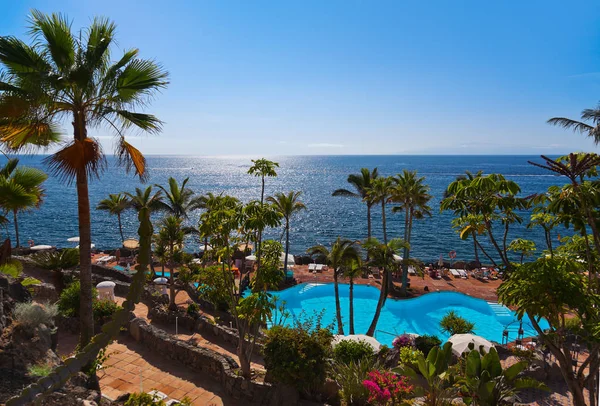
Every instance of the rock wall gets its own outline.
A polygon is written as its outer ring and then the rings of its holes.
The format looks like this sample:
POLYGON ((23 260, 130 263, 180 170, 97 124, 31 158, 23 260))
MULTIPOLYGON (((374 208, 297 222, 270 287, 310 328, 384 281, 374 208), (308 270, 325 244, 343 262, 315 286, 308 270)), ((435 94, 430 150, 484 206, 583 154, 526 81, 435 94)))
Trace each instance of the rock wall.
POLYGON ((148 324, 144 319, 137 318, 130 321, 129 328, 130 334, 134 339, 153 351, 177 361, 196 371, 200 371, 210 376, 220 383, 227 394, 237 399, 243 399, 261 405, 278 405, 282 404, 291 405, 297 404, 299 394, 288 391, 290 389, 264 383, 249 381, 236 374, 236 371, 239 367, 236 361, 229 356, 217 353, 205 348, 197 347, 175 338, 162 330, 148 324))

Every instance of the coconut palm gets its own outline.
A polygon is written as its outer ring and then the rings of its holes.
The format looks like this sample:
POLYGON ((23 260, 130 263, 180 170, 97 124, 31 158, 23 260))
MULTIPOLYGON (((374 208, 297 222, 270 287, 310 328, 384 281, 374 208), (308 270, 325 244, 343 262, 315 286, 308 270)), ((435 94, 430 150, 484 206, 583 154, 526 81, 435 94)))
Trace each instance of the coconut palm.
POLYGON ((121 218, 121 214, 127 209, 129 208, 129 200, 127 196, 121 193, 116 194, 109 194, 109 197, 100 201, 96 208, 98 210, 102 210, 107 211, 111 215, 116 215, 118 220, 118 224, 122 242, 124 242, 124 237, 121 218))
POLYGON ((370 326, 366 334, 373 337, 380 316, 381 310, 385 303, 389 290, 389 285, 388 281, 391 276, 391 271, 396 265, 396 261, 393 255, 398 255, 401 249, 405 248, 406 244, 404 241, 398 238, 390 240, 388 243, 382 243, 375 238, 371 238, 363 243, 363 247, 367 250, 369 257, 368 265, 384 269, 380 293, 376 309, 370 326))
POLYGON ((332 245, 330 249, 322 245, 313 246, 306 251, 310 255, 321 255, 325 256, 326 264, 333 269, 334 285, 336 309, 336 316, 338 328, 338 334, 344 335, 339 297, 338 276, 343 274, 354 263, 360 261, 360 255, 357 246, 357 242, 338 237, 336 241, 332 245))
POLYGON ((24 166, 18 166, 19 159, 10 159, 4 167, 0 168, 0 206, 6 213, 11 212, 13 216, 15 231, 16 247, 20 246, 19 230, 18 223, 18 213, 36 208, 41 205, 44 194, 44 190, 42 186, 48 176, 42 171, 38 169, 24 166))
POLYGON ((380 203, 382 211, 382 223, 384 244, 387 244, 386 214, 386 205, 389 201, 390 196, 393 190, 393 179, 390 177, 378 177, 373 180, 370 188, 367 193, 367 199, 375 203, 380 203))
POLYGON ((407 292, 408 274, 408 264, 410 257, 410 243, 414 219, 422 219, 426 216, 431 216, 431 209, 428 205, 429 200, 433 197, 429 194, 429 186, 424 184, 425 177, 418 177, 416 171, 411 171, 405 170, 394 178, 395 187, 392 192, 392 197, 389 199, 399 205, 392 208, 392 212, 404 212, 405 217, 404 238, 406 245, 404 248, 403 259, 402 285, 401 294, 405 296, 407 292))
POLYGON ((360 257, 357 260, 353 261, 345 268, 344 272, 344 276, 349 278, 349 334, 351 335, 355 334, 354 325, 354 310, 353 301, 354 279, 363 273, 364 269, 361 262, 360 257))
POLYGON ((262 205, 264 201, 265 181, 265 177, 276 177, 277 175, 275 168, 279 168, 279 163, 271 161, 264 158, 260 158, 262 159, 252 160, 253 165, 249 169, 247 173, 253 175, 257 177, 261 177, 261 198, 260 202, 262 205))
POLYGON ((580 113, 581 121, 562 117, 556 117, 552 118, 547 121, 550 124, 568 129, 584 134, 593 139, 596 145, 600 145, 600 106, 590 109, 585 109, 580 113))
POLYGON ((88 182, 91 178, 99 177, 105 165, 105 159, 100 145, 96 139, 88 136, 88 129, 106 126, 114 130, 117 138, 116 154, 119 158, 119 162, 142 178, 147 176, 145 160, 142 153, 125 140, 124 133, 131 126, 149 132, 160 132, 162 122, 155 116, 134 111, 136 107, 145 105, 156 92, 167 85, 167 72, 153 61, 138 58, 138 49, 127 50, 115 63, 111 57, 111 49, 114 45, 116 25, 106 18, 95 18, 90 26, 78 32, 71 32, 71 21, 59 14, 47 15, 34 9, 31 14, 30 27, 32 46, 14 37, 0 37, 0 60, 5 72, 0 81, 0 140, 8 149, 19 150, 34 146, 48 146, 59 141, 59 124, 67 120, 73 124, 72 140, 46 159, 52 172, 68 182, 76 182, 79 220, 81 303, 80 316, 81 328, 80 343, 82 347, 88 343, 93 333, 91 267, 91 236, 88 182))
POLYGON ((347 182, 353 186, 354 191, 347 189, 338 189, 333 192, 331 196, 341 196, 359 198, 367 205, 367 238, 371 238, 371 232, 372 228, 371 223, 371 209, 375 202, 368 198, 368 192, 370 189, 374 180, 378 177, 378 169, 374 168, 371 172, 366 168, 362 168, 360 174, 350 174, 347 179, 347 182))
POLYGON ((164 201, 167 212, 179 218, 186 219, 192 211, 193 211, 201 207, 201 203, 199 199, 194 197, 194 193, 191 189, 187 188, 187 185, 189 178, 184 179, 180 187, 175 178, 170 177, 168 181, 168 189, 160 185, 156 185, 164 192, 164 201))
POLYGON ((273 204, 285 220, 285 229, 286 237, 285 250, 284 269, 287 270, 288 263, 289 245, 290 220, 294 213, 307 209, 306 206, 298 200, 301 194, 301 191, 296 192, 290 191, 287 195, 280 192, 271 197, 267 197, 267 201, 273 204))

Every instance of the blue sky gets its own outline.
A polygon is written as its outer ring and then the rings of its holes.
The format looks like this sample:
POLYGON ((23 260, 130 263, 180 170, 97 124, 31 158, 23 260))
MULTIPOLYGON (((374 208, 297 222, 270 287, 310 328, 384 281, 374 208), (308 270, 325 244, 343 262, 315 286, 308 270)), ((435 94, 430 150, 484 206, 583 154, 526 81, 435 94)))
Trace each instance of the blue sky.
MULTIPOLYGON (((138 47, 142 55, 160 61, 171 73, 171 84, 148 109, 166 122, 162 135, 138 137, 133 143, 149 154, 236 155, 348 154, 552 154, 578 150, 598 150, 589 139, 545 124, 546 119, 555 116, 577 117, 582 109, 596 106, 600 100, 600 2, 596 1, 332 1, 113 1, 1 1, 0 34, 25 37, 29 9, 64 12, 74 21, 74 27, 85 26, 95 14, 108 16, 118 24, 119 48, 138 47)), ((94 133, 108 146, 112 136, 108 129, 94 133)))

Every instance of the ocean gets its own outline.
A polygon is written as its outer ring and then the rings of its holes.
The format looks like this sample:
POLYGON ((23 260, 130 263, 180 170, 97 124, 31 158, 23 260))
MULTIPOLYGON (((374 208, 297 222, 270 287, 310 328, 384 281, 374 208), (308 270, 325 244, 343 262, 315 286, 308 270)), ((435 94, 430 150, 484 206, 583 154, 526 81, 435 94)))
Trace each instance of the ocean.
MULTIPOLYGON (((448 184, 465 171, 491 173, 500 173, 520 184, 523 196, 543 192, 551 185, 564 184, 566 180, 529 164, 528 160, 542 161, 538 156, 401 156, 285 156, 268 158, 280 163, 277 178, 266 178, 266 195, 293 190, 302 192, 301 199, 308 208, 294 216, 291 222, 291 254, 303 254, 308 247, 318 244, 328 244, 339 236, 351 239, 364 239, 366 235, 366 207, 357 199, 330 196, 335 189, 349 187, 346 181, 348 174, 358 172, 363 167, 372 168, 377 167, 381 175, 394 175, 405 169, 417 170, 431 188, 433 216, 414 223, 411 255, 429 262, 437 259, 441 253, 447 260, 449 251, 457 251, 457 260, 473 260, 472 241, 462 241, 451 227, 452 213, 439 211, 439 203, 448 184)), ((188 187, 200 195, 209 192, 230 194, 244 201, 260 198, 260 179, 246 173, 251 164, 249 157, 147 156, 147 162, 150 173, 148 184, 166 184, 168 177, 174 177, 180 182, 189 177, 188 187)), ((66 240, 77 235, 77 198, 74 184, 66 184, 51 175, 45 184, 46 196, 41 208, 19 215, 21 241, 24 246, 30 238, 37 244, 47 244, 62 247, 74 246, 66 240)), ((132 175, 126 174, 113 157, 108 157, 108 167, 99 180, 92 179, 89 189, 92 208, 110 193, 134 191, 136 187, 146 187, 132 175)), ((92 209, 92 241, 98 249, 111 249, 121 246, 116 216, 92 209)), ((508 240, 519 237, 534 240, 540 250, 545 248, 542 231, 525 228, 529 217, 526 213, 524 223, 513 227, 508 240)), ((392 214, 388 205, 387 218, 388 238, 402 237, 403 232, 402 214, 392 214)), ((137 220, 133 211, 124 214, 122 220, 126 237, 136 237, 137 220)), ((382 237, 381 210, 376 206, 372 211, 374 237, 382 237)), ((42 156, 21 156, 21 164, 46 169, 42 156)), ((282 229, 266 230, 266 238, 282 238, 282 229)), ((201 213, 192 213, 190 223, 196 224, 201 213)), ((198 242, 189 241, 186 248, 193 249, 198 242)), ((13 237, 13 228, 9 226, 9 233, 13 237)))

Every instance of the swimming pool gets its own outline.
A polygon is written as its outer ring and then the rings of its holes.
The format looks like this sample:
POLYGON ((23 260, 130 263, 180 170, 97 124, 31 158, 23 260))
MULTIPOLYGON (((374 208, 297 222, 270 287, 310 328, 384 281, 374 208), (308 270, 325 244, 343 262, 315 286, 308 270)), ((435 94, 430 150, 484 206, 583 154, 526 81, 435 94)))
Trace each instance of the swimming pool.
MULTIPOLYGON (((519 326, 517 318, 511 310, 503 306, 455 292, 434 292, 413 299, 397 300, 388 298, 381 312, 374 338, 390 347, 395 336, 405 333, 426 334, 434 335, 445 341, 450 337, 439 330, 439 322, 450 309, 475 324, 474 333, 501 344, 503 330, 507 328, 510 340, 516 339, 519 326)), ((314 312, 324 311, 323 323, 328 324, 335 321, 335 300, 333 284, 325 284, 303 283, 282 291, 271 292, 279 302, 285 301, 285 307, 291 315, 283 324, 293 326, 294 320, 314 315, 314 312)), ((364 334, 368 329, 375 311, 379 294, 379 288, 363 285, 354 285, 354 321, 356 334, 364 334)), ((349 284, 339 284, 340 300, 345 333, 348 334, 349 284)), ((528 319, 524 318, 523 328, 526 337, 537 335, 535 331, 528 323, 528 319)), ((541 328, 547 328, 546 322, 542 319, 541 328)))

